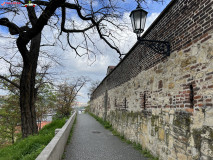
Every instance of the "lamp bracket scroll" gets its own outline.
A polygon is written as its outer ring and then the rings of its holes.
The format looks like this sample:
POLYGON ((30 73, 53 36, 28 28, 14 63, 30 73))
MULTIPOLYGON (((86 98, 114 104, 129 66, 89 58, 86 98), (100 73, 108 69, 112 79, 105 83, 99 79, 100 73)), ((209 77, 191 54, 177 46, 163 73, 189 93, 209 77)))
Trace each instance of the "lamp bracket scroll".
POLYGON ((140 37, 138 37, 138 41, 139 43, 148 47, 152 49, 155 53, 162 54, 168 56, 170 56, 170 43, 166 41, 151 40, 147 40, 140 37))

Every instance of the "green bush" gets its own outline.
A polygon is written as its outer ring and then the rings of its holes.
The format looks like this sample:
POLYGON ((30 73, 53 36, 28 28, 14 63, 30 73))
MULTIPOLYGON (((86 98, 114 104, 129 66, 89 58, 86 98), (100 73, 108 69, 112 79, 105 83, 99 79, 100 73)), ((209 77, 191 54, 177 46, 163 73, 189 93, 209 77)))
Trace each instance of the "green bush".
POLYGON ((90 112, 90 106, 89 105, 85 108, 85 112, 90 112))
POLYGON ((56 128, 62 128, 65 123, 65 117, 64 119, 56 120, 42 128, 42 130, 40 130, 38 135, 30 136, 24 139, 18 141, 14 144, 10 146, 0 149, 0 160, 34 160, 51 140, 54 137, 56 128))

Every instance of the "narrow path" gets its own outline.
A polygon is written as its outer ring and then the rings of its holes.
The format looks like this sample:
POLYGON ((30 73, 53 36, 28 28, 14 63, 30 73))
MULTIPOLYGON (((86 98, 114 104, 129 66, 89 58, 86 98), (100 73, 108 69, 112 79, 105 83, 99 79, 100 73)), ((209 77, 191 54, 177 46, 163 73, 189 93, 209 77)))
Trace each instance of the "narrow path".
POLYGON ((77 117, 77 121, 75 127, 71 140, 71 141, 67 147, 66 146, 65 160, 147 160, 141 154, 138 150, 136 150, 130 145, 126 143, 121 141, 118 137, 114 136, 109 130, 107 130, 100 124, 94 118, 87 114, 79 114, 77 117))

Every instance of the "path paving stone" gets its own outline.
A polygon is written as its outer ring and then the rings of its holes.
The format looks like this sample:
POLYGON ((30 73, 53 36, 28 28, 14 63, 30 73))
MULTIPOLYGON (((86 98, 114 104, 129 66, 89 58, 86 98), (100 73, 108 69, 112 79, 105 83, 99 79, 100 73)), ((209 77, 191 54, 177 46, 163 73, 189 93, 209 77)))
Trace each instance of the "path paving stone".
POLYGON ((121 141, 118 137, 114 136, 110 131, 105 129, 101 124, 94 119, 94 118, 87 114, 79 114, 77 117, 77 121, 75 127, 71 140, 69 144, 66 148, 65 156, 64 160, 147 160, 147 158, 144 158, 141 153, 137 150, 136 150, 130 145, 126 143, 121 141))

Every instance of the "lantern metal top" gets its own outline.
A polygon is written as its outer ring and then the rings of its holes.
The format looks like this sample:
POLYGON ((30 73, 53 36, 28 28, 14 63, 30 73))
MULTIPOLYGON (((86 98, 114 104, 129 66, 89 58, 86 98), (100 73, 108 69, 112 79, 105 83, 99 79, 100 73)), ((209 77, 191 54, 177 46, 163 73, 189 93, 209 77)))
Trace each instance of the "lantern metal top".
POLYGON ((149 13, 147 11, 143 10, 140 4, 139 2, 135 10, 133 10, 130 14, 131 17, 132 12, 139 10, 141 10, 147 13, 149 13))
POLYGON ((141 5, 139 3, 137 7, 137 8, 130 13, 130 18, 132 14, 133 13, 139 11, 141 12, 142 11, 146 13, 147 15, 148 13, 148 12, 142 9, 141 5))

